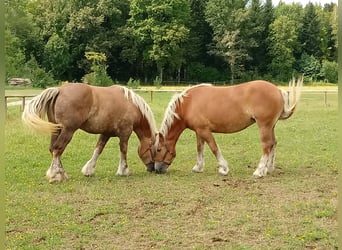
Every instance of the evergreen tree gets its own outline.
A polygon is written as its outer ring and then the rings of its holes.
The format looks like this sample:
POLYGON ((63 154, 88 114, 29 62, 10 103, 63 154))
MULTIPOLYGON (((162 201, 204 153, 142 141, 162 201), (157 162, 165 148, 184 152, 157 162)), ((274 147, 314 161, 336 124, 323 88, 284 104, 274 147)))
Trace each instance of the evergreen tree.
POLYGON ((311 2, 306 5, 306 6, 304 10, 304 15, 302 21, 302 26, 299 35, 299 40, 302 45, 302 52, 304 53, 305 52, 308 56, 313 55, 315 58, 320 59, 322 58, 321 48, 320 47, 321 39, 320 32, 321 26, 320 19, 316 12, 315 7, 311 2))
POLYGON ((251 62, 249 64, 246 68, 253 71, 258 75, 262 75, 267 73, 267 66, 271 61, 268 55, 268 49, 269 45, 266 38, 269 36, 269 26, 274 20, 272 0, 266 0, 266 2, 263 6, 259 0, 252 0, 251 6, 249 8, 247 21, 248 21, 246 29, 245 29, 248 33, 246 37, 249 41, 254 41, 255 46, 251 46, 249 53, 251 58, 251 62))

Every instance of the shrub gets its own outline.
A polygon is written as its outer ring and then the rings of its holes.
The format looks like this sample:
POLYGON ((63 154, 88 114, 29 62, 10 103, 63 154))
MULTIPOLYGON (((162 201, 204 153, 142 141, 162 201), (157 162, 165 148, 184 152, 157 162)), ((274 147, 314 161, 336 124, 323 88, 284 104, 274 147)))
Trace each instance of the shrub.
POLYGON ((128 83, 127 81, 127 86, 132 89, 136 89, 140 88, 140 80, 134 80, 133 78, 129 78, 128 83))
POLYGON ((324 80, 333 83, 337 83, 338 81, 338 64, 335 62, 328 61, 323 59, 321 72, 324 78, 324 80))
POLYGON ((47 72, 41 67, 40 66, 35 58, 36 57, 31 57, 31 59, 25 63, 25 67, 23 75, 27 78, 31 79, 33 88, 34 87, 45 88, 49 86, 55 85, 57 82, 53 77, 52 73, 51 72, 47 72))
POLYGON ((321 65, 319 61, 312 55, 310 56, 305 53, 303 53, 300 60, 299 61, 299 72, 303 73, 307 80, 311 81, 315 81, 320 79, 322 78, 321 71, 321 65))
POLYGON ((101 68, 102 67, 98 67, 96 70, 87 74, 82 77, 82 82, 97 86, 109 86, 114 84, 113 81, 108 75, 105 67, 101 68))
POLYGON ((155 76, 157 77, 153 80, 153 85, 158 89, 160 89, 162 85, 162 81, 160 77, 159 76, 155 76))
POLYGON ((108 76, 107 72, 107 68, 106 61, 107 59, 104 53, 90 52, 86 52, 85 55, 87 59, 88 60, 92 63, 91 70, 91 72, 83 76, 82 79, 83 82, 98 86, 108 86, 113 85, 113 80, 108 76))
POLYGON ((189 81, 206 82, 218 81, 227 80, 227 76, 225 73, 221 73, 220 71, 215 68, 211 67, 207 67, 203 64, 199 63, 193 63, 189 65, 188 70, 187 78, 189 81))

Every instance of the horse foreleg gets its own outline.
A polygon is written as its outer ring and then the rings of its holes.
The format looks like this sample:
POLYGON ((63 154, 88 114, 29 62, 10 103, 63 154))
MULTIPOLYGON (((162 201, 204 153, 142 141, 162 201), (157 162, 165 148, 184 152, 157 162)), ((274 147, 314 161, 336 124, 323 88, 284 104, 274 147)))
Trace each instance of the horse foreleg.
POLYGON ((70 141, 73 135, 73 131, 66 130, 64 127, 58 135, 52 135, 51 139, 50 150, 52 154, 53 159, 49 169, 47 170, 46 175, 46 176, 50 183, 56 182, 60 182, 68 179, 68 177, 62 166, 62 164, 60 158, 65 148, 70 141))
POLYGON ((116 175, 122 175, 126 176, 130 175, 130 171, 127 164, 127 154, 128 142, 128 138, 119 138, 120 140, 120 144, 119 142, 120 148, 120 161, 116 175))
POLYGON ((222 175, 227 175, 229 171, 228 163, 227 162, 224 158, 218 145, 217 145, 215 140, 211 132, 206 130, 205 131, 201 131, 199 135, 208 143, 209 147, 216 158, 219 166, 218 172, 222 175))
POLYGON ((202 137, 200 137, 196 132, 197 142, 197 163, 192 169, 193 172, 199 173, 203 172, 204 166, 205 164, 203 155, 204 149, 204 141, 202 137))
POLYGON ((90 160, 86 163, 82 169, 82 171, 83 175, 88 177, 90 176, 94 176, 95 172, 95 168, 98 157, 99 157, 103 150, 110 137, 106 136, 101 134, 99 138, 95 148, 92 156, 90 160))
POLYGON ((276 141, 273 128, 260 128, 260 133, 262 146, 263 154, 259 162, 257 169, 254 171, 253 176, 259 178, 267 175, 267 173, 272 172, 274 169, 275 149, 276 145, 276 141))

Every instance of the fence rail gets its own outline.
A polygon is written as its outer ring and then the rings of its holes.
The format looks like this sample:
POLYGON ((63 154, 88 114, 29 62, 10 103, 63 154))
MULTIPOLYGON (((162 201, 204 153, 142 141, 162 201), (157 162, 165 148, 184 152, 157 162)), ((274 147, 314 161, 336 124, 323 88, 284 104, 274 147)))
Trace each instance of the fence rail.
POLYGON ((11 95, 5 95, 5 108, 7 112, 8 106, 20 105, 21 103, 22 110, 24 109, 27 99, 30 99, 36 96, 37 95, 32 95, 22 94, 24 95, 17 94, 13 95, 9 94, 11 95), (21 99, 21 101, 9 102, 8 103, 9 99, 21 99))
MULTIPOLYGON (((7 112, 8 106, 20 105, 21 106, 21 110, 23 110, 25 106, 27 101, 32 98, 36 96, 37 95, 15 94, 16 95, 8 94, 10 95, 5 95, 5 108, 7 112), (19 101, 13 101, 9 102, 9 99, 22 99, 19 101)), ((169 90, 165 89, 166 90, 159 89, 155 90, 141 89, 136 89, 135 92, 139 92, 150 93, 150 101, 152 104, 154 94, 160 92, 164 92, 179 93, 184 90, 180 89, 176 90, 170 89, 169 90)), ((323 100, 325 105, 329 104, 328 103, 328 93, 336 93, 339 91, 337 90, 302 90, 302 93, 315 93, 319 94, 322 93, 323 95, 323 100)))

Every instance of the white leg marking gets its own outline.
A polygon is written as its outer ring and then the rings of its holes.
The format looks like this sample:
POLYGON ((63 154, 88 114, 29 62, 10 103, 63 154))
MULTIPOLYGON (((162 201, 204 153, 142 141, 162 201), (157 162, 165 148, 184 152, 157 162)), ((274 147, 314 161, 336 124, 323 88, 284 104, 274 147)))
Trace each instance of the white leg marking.
POLYGON ((227 162, 224 158, 221 152, 220 148, 218 148, 218 151, 216 156, 219 166, 219 171, 218 169, 219 174, 223 175, 227 175, 229 171, 228 163, 227 162))
POLYGON ((275 167, 274 168, 275 158, 275 146, 273 146, 269 156, 269 160, 267 166, 267 172, 270 173, 274 171, 275 167))
POLYGON ((57 182, 61 182, 68 179, 68 176, 64 170, 61 164, 60 158, 53 155, 52 163, 51 164, 49 169, 47 170, 46 175, 46 176, 50 183, 57 182))
POLYGON ((200 173, 203 172, 204 166, 205 164, 203 155, 204 149, 204 143, 202 142, 199 148, 198 154, 197 157, 197 163, 192 169, 192 171, 196 173, 200 173))
POLYGON ((95 168, 97 160, 100 154, 99 153, 97 148, 95 148, 92 158, 83 166, 82 171, 83 175, 86 176, 94 176, 95 174, 95 168))
POLYGON ((260 160, 259 164, 256 170, 254 171, 253 176, 259 178, 267 175, 267 169, 268 171, 267 165, 269 161, 270 157, 269 155, 262 155, 262 156, 260 160))
POLYGON ((125 176, 126 176, 130 175, 130 171, 125 160, 120 160, 120 161, 117 172, 116 171, 116 175, 125 176))
POLYGON ((200 173, 203 172, 203 171, 205 164, 203 157, 202 158, 198 157, 197 162, 197 163, 192 169, 192 171, 196 173, 200 173))

